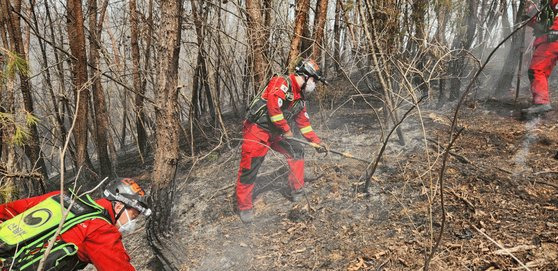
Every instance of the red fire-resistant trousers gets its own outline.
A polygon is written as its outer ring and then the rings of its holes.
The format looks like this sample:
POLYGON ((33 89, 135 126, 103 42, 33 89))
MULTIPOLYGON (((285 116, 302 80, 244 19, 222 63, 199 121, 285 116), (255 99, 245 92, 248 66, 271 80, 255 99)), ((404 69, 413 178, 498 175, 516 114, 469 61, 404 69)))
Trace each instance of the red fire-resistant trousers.
POLYGON ((547 104, 550 102, 548 84, 548 79, 555 65, 558 58, 558 41, 552 42, 546 42, 546 35, 538 38, 535 42, 533 55, 528 73, 531 84, 531 89, 533 97, 533 104, 547 104))
POLYGON ((283 154, 286 156, 290 171, 288 178, 288 184, 292 190, 299 190, 303 188, 304 184, 304 153, 303 146, 296 142, 292 142, 285 140, 279 135, 274 135, 255 124, 245 120, 243 130, 243 141, 241 149, 241 158, 237 181, 236 192, 237 202, 239 210, 247 210, 253 208, 252 200, 254 185, 258 171, 267 153, 270 148, 283 154))

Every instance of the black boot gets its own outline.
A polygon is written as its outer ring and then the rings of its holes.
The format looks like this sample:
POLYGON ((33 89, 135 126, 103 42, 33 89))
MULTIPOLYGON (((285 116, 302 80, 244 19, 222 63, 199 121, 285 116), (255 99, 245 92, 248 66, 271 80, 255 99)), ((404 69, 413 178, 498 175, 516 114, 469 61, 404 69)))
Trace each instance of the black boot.
POLYGON ((527 108, 521 110, 522 113, 525 114, 539 114, 547 112, 553 110, 550 104, 535 104, 527 108))
POLYGON ((305 193, 303 189, 298 189, 300 190, 292 190, 291 193, 291 200, 294 202, 299 202, 303 197, 305 193))
POLYGON ((253 209, 250 209, 246 210, 240 210, 239 213, 240 218, 243 223, 250 223, 252 222, 254 218, 254 214, 253 209))

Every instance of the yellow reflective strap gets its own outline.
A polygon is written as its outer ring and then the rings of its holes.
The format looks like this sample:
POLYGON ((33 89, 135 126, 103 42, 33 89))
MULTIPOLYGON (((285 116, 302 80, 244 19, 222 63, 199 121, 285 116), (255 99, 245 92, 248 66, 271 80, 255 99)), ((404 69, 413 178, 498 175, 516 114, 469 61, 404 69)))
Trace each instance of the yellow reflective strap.
POLYGON ((313 130, 311 126, 307 126, 300 129, 300 130, 302 134, 305 134, 310 132, 313 131, 313 130))
POLYGON ((279 114, 277 115, 271 116, 270 119, 272 122, 276 122, 280 121, 284 119, 284 115, 283 114, 279 114))

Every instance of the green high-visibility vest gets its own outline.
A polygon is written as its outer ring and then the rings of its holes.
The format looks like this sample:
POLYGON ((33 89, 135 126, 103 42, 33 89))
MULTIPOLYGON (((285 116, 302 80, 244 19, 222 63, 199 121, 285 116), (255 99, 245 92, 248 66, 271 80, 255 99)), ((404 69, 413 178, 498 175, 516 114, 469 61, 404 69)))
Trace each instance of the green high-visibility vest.
MULTIPOLYGON (((45 244, 55 235, 63 216, 60 200, 63 197, 64 212, 69 212, 61 228, 60 235, 78 224, 91 219, 100 218, 110 223, 110 219, 105 209, 99 205, 88 195, 83 198, 74 197, 71 192, 49 197, 33 207, 18 215, 0 224, 0 257, 5 258, 4 265, 14 263, 15 270, 33 270, 38 264, 44 254, 45 244)), ((54 266, 61 264, 61 259, 65 258, 69 256, 74 256, 77 252, 77 246, 74 244, 57 241, 52 250, 52 256, 59 259, 51 259, 50 254, 47 260, 54 266)), ((55 269, 45 268, 45 270, 59 270, 55 269)))

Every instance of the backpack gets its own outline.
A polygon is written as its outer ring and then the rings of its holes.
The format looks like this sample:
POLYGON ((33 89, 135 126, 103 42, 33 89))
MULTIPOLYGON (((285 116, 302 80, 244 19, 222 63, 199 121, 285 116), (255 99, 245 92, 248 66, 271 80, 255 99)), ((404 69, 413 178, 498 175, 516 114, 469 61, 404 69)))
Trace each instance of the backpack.
MULTIPOLYGON (((265 130, 274 132, 278 132, 273 124, 272 126, 267 110, 267 100, 262 97, 265 90, 269 82, 264 88, 251 102, 246 115, 246 119, 253 123, 255 123, 265 130)), ((288 103, 285 103, 282 108, 281 108, 284 114, 285 119, 289 122, 291 122, 292 117, 296 115, 304 109, 305 103, 301 100, 297 100, 292 106, 292 108, 288 108, 288 103)), ((280 76, 287 82, 288 88, 286 95, 286 100, 290 102, 294 101, 294 95, 292 91, 291 81, 288 76, 280 76)), ((277 76, 275 74, 272 78, 277 76)))
MULTIPOLYGON (((22 213, 0 224, 0 259, 3 268, 25 271, 37 270, 40 261, 43 257, 49 240, 55 235, 63 217, 60 201, 62 196, 64 209, 67 215, 59 234, 63 233, 75 226, 87 220, 98 218, 102 219, 110 223, 110 218, 107 211, 99 205, 88 195, 83 198, 78 197, 71 192, 52 196, 42 201, 38 204, 22 213)), ((84 267, 77 257, 77 246, 72 243, 67 243, 58 238, 54 244, 44 264, 44 270, 50 271, 65 270, 71 270, 84 267)))

